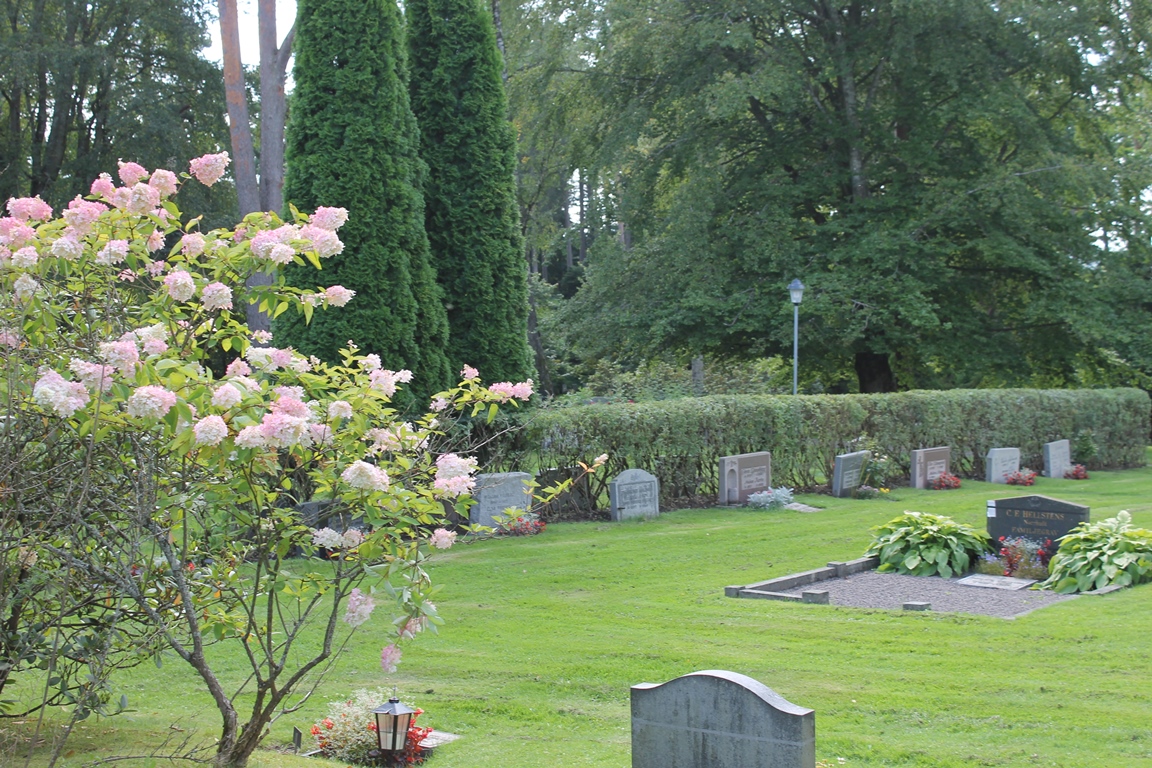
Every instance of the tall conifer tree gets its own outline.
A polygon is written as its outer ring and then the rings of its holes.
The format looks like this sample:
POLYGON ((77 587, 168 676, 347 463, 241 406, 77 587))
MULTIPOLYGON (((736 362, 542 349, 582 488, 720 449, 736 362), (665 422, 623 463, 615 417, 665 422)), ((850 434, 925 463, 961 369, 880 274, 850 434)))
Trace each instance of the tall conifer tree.
POLYGON ((426 225, 438 280, 445 293, 450 329, 449 354, 454 365, 470 364, 478 368, 485 380, 520 380, 530 372, 530 355, 527 343, 527 303, 526 271, 515 191, 515 138, 507 117, 507 103, 501 76, 501 61, 492 20, 480 0, 408 0, 405 4, 410 52, 412 107, 421 128, 421 153, 430 171, 425 189, 426 225))
POLYGON ((332 361, 347 340, 354 340, 364 352, 378 353, 387 367, 411 369, 416 375, 409 391, 420 397, 447 386, 453 374, 445 351, 448 331, 442 296, 429 260, 421 185, 426 169, 418 154, 419 132, 409 101, 402 19, 394 0, 299 0, 294 72, 295 88, 287 133, 285 201, 307 212, 319 206, 346 207, 350 219, 340 231, 344 252, 329 259, 319 273, 311 266, 288 265, 287 278, 301 287, 340 284, 358 293, 344 309, 315 313, 310 325, 289 312, 277 320, 277 343, 332 361))

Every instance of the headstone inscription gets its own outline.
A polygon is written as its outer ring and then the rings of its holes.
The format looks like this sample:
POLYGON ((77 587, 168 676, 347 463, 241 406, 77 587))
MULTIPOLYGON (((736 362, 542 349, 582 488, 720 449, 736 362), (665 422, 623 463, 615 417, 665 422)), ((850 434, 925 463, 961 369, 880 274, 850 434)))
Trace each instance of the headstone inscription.
POLYGON ((1043 444, 1044 477, 1063 479, 1066 472, 1072 468, 1070 440, 1064 439, 1043 444))
POLYGON ((1089 521, 1089 507, 1040 495, 1032 495, 998 500, 988 500, 987 505, 987 530, 994 544, 1002 537, 1007 539, 1018 538, 1028 539, 1042 546, 1051 541, 1050 551, 1054 551, 1058 539, 1068 533, 1079 523, 1089 521))
POLYGON ((523 512, 529 509, 532 501, 530 483, 533 477, 529 474, 521 472, 477 474, 474 496, 477 502, 469 509, 470 523, 491 527, 496 527, 495 516, 504 515, 509 507, 523 512))
POLYGON ((719 461, 719 505, 746 505, 749 495, 767 490, 771 485, 771 452, 758 452, 752 453, 721 457, 719 461))
POLYGON ((928 489, 940 475, 950 472, 950 456, 951 450, 949 446, 911 450, 911 487, 919 489, 928 489))
POLYGON ((1020 450, 1016 448, 991 448, 985 458, 986 476, 986 482, 1005 484, 1008 476, 1018 471, 1020 467, 1020 450))
POLYGON ((618 521, 635 517, 651 517, 659 514, 659 481, 655 476, 641 469, 627 469, 609 483, 610 507, 611 520, 618 521))
POLYGON ((871 456, 870 451, 859 451, 835 456, 832 490, 833 495, 837 497, 851 496, 852 492, 862 484, 864 470, 871 456))
POLYGON ((689 674, 662 684, 641 684, 631 687, 632 768, 815 768, 815 716, 813 710, 795 705, 751 677, 727 671, 709 670, 689 674))

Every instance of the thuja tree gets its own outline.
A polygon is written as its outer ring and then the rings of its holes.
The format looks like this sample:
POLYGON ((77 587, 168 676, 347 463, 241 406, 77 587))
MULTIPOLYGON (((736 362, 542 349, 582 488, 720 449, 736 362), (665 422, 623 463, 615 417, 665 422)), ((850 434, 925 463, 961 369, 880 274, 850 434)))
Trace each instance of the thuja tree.
MULTIPOLYGON (((317 317, 310 325, 295 315, 281 318, 276 333, 301 351, 334 363, 344 342, 357 338, 366 352, 380 355, 385 364, 414 371, 413 392, 424 396, 448 384, 451 372, 445 351, 448 329, 441 295, 430 263, 420 186, 425 167, 418 155, 419 130, 409 105, 402 20, 393 0, 304 0, 299 3, 294 71, 295 87, 287 139, 286 202, 301 209, 346 204, 351 218, 341 235, 346 247, 333 256, 320 278, 322 283, 344 285, 360 294, 355 306, 339 315, 317 317)), ((310 285, 316 278, 309 266, 285 268, 290 284, 310 285)))
POLYGON ((515 142, 501 77, 501 64, 492 18, 482 4, 472 0, 411 0, 405 3, 409 37, 412 107, 421 128, 421 154, 428 166, 425 222, 437 275, 446 297, 450 330, 449 353, 455 365, 473 364, 489 380, 521 378, 531 370, 526 328, 528 311, 526 271, 515 191, 515 142))
MULTIPOLYGON (((250 274, 286 262, 300 267, 342 250, 337 230, 348 216, 344 208, 324 207, 284 222, 274 213, 251 213, 234 229, 199 232, 195 220, 185 225, 172 198, 181 183, 175 174, 127 163, 120 169, 121 187, 105 175, 93 185, 90 199, 75 199, 60 219, 39 199, 13 200, 0 224, 0 348, 7 386, 0 391, 1 427, 41 422, 62 462, 62 478, 50 485, 36 480, 34 451, 12 454, 22 464, 6 474, 16 485, 0 494, 5 522, 17 507, 34 523, 53 515, 52 527, 31 524, 6 535, 20 538, 0 549, 4 566, 35 575, 39 561, 77 575, 77 591, 119 606, 153 644, 193 668, 222 716, 215 765, 244 766, 274 718, 297 707, 373 609, 375 585, 389 595, 396 618, 381 663, 392 672, 400 654, 395 644, 437 624, 425 562, 430 547, 449 547, 454 535, 439 527, 446 501, 464 505, 476 461, 439 450, 438 419, 475 414, 531 393, 528 385, 482 388, 473 373, 459 387, 439 393, 423 417, 401 423, 391 402, 412 371, 390 369, 349 342, 331 363, 271 344, 270 335, 249 333, 242 312, 251 302, 274 316, 295 310, 306 319, 361 298, 340 284, 308 290, 287 286, 281 273, 267 286, 245 287, 250 274), (320 501, 329 513, 363 521, 358 529, 322 527, 297 511, 304 500, 320 501), (210 643, 228 643, 248 667, 234 679, 205 654, 210 643), (227 369, 212 372, 222 356, 227 369)), ((228 157, 217 155, 194 160, 190 171, 206 185, 220 179, 228 157)))

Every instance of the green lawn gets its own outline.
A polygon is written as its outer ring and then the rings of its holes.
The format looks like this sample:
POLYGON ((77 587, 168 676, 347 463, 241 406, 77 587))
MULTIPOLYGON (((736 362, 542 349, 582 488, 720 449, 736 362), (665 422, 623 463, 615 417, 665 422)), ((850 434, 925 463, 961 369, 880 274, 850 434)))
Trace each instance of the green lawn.
MULTIPOLYGON (((399 674, 385 677, 377 662, 387 620, 381 612, 359 631, 345 657, 301 712, 277 721, 266 745, 287 743, 294 724, 306 731, 331 700, 356 688, 398 684, 403 700, 426 710, 425 723, 464 737, 440 749, 429 765, 441 768, 584 766, 623 768, 630 764, 629 686, 642 682, 661 682, 698 669, 726 669, 749 675, 816 713, 818 759, 853 766, 1152 766, 1152 585, 1074 600, 1012 620, 963 615, 906 613, 724 598, 724 585, 743 584, 862 555, 869 541, 869 528, 907 509, 943 513, 982 527, 986 499, 1036 492, 1091 505, 1094 520, 1128 508, 1137 524, 1152 528, 1152 469, 1096 473, 1083 482, 1040 479, 1033 489, 1012 489, 966 480, 960 490, 945 492, 895 490, 890 500, 858 501, 803 495, 799 500, 827 508, 815 514, 742 510, 684 510, 645 522, 556 524, 540 536, 460 545, 438 557, 433 573, 445 587, 437 603, 447 625, 407 645, 399 674)), ((216 731, 215 711, 189 672, 172 659, 160 669, 142 666, 121 681, 136 712, 82 725, 68 747, 70 767, 163 739, 172 723, 211 738, 216 731)), ((261 766, 317 766, 312 760, 264 752, 255 763, 261 766)), ((7 740, 21 735, 20 727, 8 725, 7 740)))

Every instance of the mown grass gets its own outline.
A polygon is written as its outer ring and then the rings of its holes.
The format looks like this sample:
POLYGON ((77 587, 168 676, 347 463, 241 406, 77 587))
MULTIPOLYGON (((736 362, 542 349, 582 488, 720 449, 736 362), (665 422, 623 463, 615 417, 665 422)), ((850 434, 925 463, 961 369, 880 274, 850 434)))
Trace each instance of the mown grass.
MULTIPOLYGON (((437 602, 446 626, 408 645, 398 675, 385 676, 377 663, 388 620, 379 610, 303 710, 274 724, 267 746, 287 744, 294 724, 305 730, 325 712, 327 702, 355 689, 397 685, 404 701, 426 709, 425 723, 464 737, 440 749, 428 765, 443 768, 589 766, 620 768, 630 765, 629 686, 642 682, 661 682, 698 669, 727 669, 753 676, 794 702, 816 710, 818 759, 856 766, 1152 766, 1152 585, 1070 601, 1012 620, 953 614, 917 614, 724 598, 723 586, 747 583, 862 555, 871 528, 908 508, 939 513, 982 527, 986 499, 1036 492, 1088 504, 1096 520, 1128 508, 1139 526, 1152 527, 1152 469, 1096 473, 1083 482, 1040 479, 1033 489, 1010 489, 967 480, 957 492, 895 491, 891 500, 858 501, 803 495, 799 500, 826 508, 814 514, 744 510, 683 510, 646 522, 556 524, 539 537, 483 541, 457 547, 438 557, 433 574, 445 588, 437 602)), ((69 743, 69 767, 114 754, 138 753, 165 736, 171 724, 211 739, 217 729, 214 708, 188 671, 172 658, 162 668, 140 667, 120 680, 136 711, 110 719, 86 722, 69 743)), ((317 761, 262 751, 256 766, 317 766, 317 761)), ((30 726, 7 725, 7 737, 25 736, 30 726)), ((236 662, 227 666, 239 682, 244 668, 236 662)))

